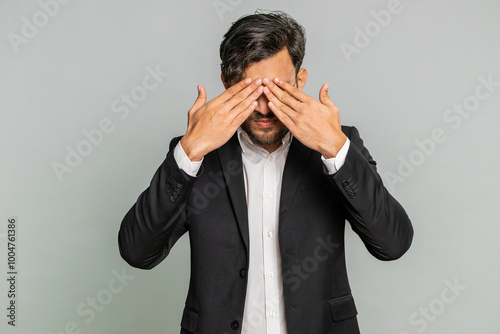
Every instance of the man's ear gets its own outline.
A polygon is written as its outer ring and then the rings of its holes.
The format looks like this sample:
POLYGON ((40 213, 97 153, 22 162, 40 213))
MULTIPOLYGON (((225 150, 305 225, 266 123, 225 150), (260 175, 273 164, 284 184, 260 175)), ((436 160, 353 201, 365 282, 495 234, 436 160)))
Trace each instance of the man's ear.
POLYGON ((225 82, 224 79, 222 72, 221 74, 221 80, 226 90, 231 86, 225 82))
POLYGON ((301 68, 298 73, 297 76, 297 83, 298 89, 303 90, 303 88, 305 85, 307 80, 307 76, 308 74, 306 69, 305 68, 301 68))

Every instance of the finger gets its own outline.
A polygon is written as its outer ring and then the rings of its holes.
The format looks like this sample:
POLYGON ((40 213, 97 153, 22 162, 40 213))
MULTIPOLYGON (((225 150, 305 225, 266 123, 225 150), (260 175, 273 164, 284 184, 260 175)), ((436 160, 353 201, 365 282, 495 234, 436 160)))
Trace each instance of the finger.
POLYGON ((242 80, 236 84, 230 87, 215 99, 218 103, 223 103, 227 101, 246 87, 252 82, 251 78, 247 78, 243 80, 242 80))
POLYGON ((285 104, 292 108, 293 110, 298 111, 300 104, 300 102, 286 91, 285 91, 272 82, 267 80, 264 80, 267 87, 273 94, 273 95, 277 97, 280 102, 285 104))
POLYGON ((195 112, 199 109, 206 103, 207 97, 206 91, 202 85, 198 85, 198 95, 196 100, 194 104, 190 110, 190 112, 195 112))
MULTIPOLYGON (((240 104, 245 102, 248 97, 255 93, 258 93, 259 97, 262 90, 260 90, 260 86, 261 87, 263 88, 261 84, 262 84, 262 80, 260 79, 256 79, 253 83, 245 88, 235 95, 225 103, 225 109, 226 107, 228 111, 232 109, 236 106, 240 104)), ((250 103, 252 102, 254 101, 250 101, 250 103)))
POLYGON ((297 113, 297 112, 286 104, 280 101, 280 99, 270 91, 268 87, 264 87, 264 92, 267 98, 271 103, 275 109, 277 109, 283 113, 285 113, 290 119, 294 120, 297 113))
MULTIPOLYGON (((230 112, 233 114, 234 113, 238 113, 246 109, 255 101, 262 95, 264 87, 262 85, 256 88, 253 92, 239 103, 236 105, 234 107, 230 112)), ((236 100, 237 96, 235 96, 236 100)))
POLYGON ((278 108, 277 108, 273 102, 269 101, 268 104, 270 108, 276 116, 283 124, 285 126, 293 133, 294 132, 296 127, 295 125, 295 121, 287 114, 278 108))
POLYGON ((255 101, 253 101, 244 109, 239 110, 233 109, 235 112, 234 117, 232 123, 233 126, 238 127, 250 116, 255 109, 258 103, 255 101))
POLYGON ((336 106, 334 104, 331 100, 328 94, 328 89, 329 87, 328 82, 321 87, 319 95, 320 102, 328 106, 332 107, 336 106))
POLYGON ((286 91, 292 96, 296 99, 301 102, 305 102, 309 99, 311 99, 311 97, 301 91, 301 90, 285 81, 281 79, 277 78, 275 78, 273 82, 281 88, 286 91))

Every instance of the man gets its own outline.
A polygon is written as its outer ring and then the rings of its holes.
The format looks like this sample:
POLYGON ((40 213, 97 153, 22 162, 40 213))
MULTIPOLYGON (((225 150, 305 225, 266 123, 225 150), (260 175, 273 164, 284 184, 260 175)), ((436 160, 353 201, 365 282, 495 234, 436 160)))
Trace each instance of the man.
POLYGON ((339 111, 328 95, 328 84, 321 86, 318 101, 302 92, 308 73, 301 65, 305 52, 305 30, 286 13, 272 12, 246 16, 233 23, 220 46, 222 78, 226 91, 209 102, 203 85, 198 86, 198 98, 188 113, 188 127, 185 135, 172 139, 166 158, 153 177, 151 183, 123 219, 119 233, 119 247, 122 256, 131 266, 150 270, 166 257, 177 240, 185 233, 189 232, 191 251, 191 277, 181 323, 181 333, 229 333, 286 334, 322 333, 350 334, 359 333, 356 309, 347 278, 344 253, 344 229, 346 218, 371 253, 380 260, 393 260, 402 256, 410 246, 413 235, 411 222, 401 205, 389 194, 376 170, 376 165, 354 126, 340 125, 339 111))

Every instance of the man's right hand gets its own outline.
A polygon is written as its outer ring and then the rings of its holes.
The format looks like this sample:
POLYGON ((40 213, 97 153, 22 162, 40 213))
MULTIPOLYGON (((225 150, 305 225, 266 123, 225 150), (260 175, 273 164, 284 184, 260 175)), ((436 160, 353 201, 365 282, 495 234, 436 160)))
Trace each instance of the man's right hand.
POLYGON ((251 114, 254 110, 257 104, 256 100, 259 98, 263 91, 262 80, 258 79, 252 81, 249 77, 230 87, 219 96, 206 103, 207 97, 206 91, 202 85, 198 85, 198 97, 193 106, 188 113, 188 128, 186 133, 181 139, 181 145, 189 159, 194 162, 199 161, 208 153, 218 148, 224 144, 230 139, 237 129, 251 114))

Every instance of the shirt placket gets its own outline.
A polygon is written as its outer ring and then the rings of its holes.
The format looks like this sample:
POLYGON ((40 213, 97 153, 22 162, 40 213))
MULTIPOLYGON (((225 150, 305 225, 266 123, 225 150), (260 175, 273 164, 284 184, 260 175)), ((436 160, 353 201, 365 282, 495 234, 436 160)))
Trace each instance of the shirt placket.
POLYGON ((275 155, 272 154, 267 157, 264 166, 263 180, 264 178, 262 202, 263 213, 262 238, 263 242, 265 286, 266 313, 267 333, 279 333, 280 329, 278 304, 275 296, 278 290, 277 269, 277 263, 275 254, 277 246, 276 233, 276 190, 277 186, 276 173, 275 155))

